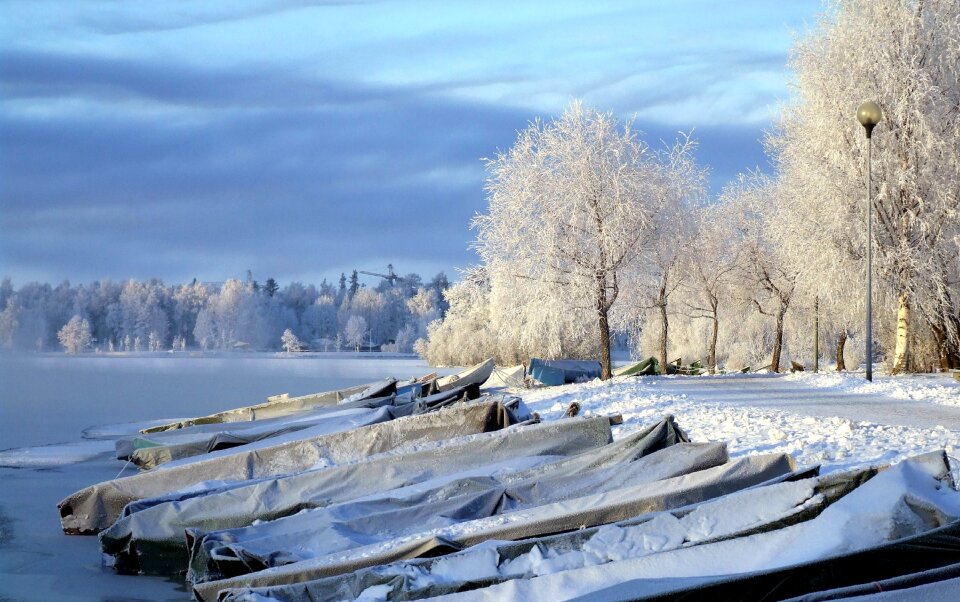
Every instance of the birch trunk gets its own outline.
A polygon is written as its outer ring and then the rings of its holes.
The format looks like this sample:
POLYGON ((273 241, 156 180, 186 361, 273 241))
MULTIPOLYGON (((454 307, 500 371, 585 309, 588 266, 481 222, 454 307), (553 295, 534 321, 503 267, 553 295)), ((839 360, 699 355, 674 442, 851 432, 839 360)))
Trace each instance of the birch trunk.
MULTIPOLYGON (((910 333, 909 329, 910 313, 909 296, 905 293, 901 293, 899 297, 897 315, 895 347, 893 362, 892 373, 897 374, 909 371, 909 340, 910 333)), ((866 357, 867 361, 872 361, 871 350, 866 350, 866 357)))

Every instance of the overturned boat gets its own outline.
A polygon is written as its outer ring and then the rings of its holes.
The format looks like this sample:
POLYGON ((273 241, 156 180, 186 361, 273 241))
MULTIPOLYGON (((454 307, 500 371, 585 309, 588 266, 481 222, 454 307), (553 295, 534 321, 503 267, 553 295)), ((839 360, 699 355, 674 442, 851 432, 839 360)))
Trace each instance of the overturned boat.
POLYGON ((435 386, 438 391, 444 391, 455 387, 468 385, 470 384, 483 385, 491 375, 495 367, 495 359, 489 358, 456 374, 436 379, 435 386))

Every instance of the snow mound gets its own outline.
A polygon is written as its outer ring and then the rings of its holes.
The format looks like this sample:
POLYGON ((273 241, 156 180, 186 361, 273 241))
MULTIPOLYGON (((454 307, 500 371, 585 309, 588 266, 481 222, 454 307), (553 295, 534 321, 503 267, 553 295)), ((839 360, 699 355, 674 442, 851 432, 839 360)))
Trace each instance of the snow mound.
POLYGON ((960 406, 960 381, 951 381, 926 375, 899 376, 895 377, 879 376, 872 382, 865 381, 862 375, 843 373, 821 373, 797 372, 783 377, 787 380, 800 382, 809 387, 834 389, 854 394, 882 396, 898 400, 928 401, 945 405, 960 406))

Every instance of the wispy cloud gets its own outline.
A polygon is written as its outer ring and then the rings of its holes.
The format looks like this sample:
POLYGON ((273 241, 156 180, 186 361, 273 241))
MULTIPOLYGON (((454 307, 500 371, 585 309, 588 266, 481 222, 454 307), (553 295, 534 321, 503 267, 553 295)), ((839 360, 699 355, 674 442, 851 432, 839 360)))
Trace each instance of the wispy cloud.
POLYGON ((18 278, 73 279, 148 277, 217 279, 248 269, 278 278, 335 277, 341 268, 393 262, 399 269, 448 270, 477 260, 468 249, 470 216, 484 207, 482 157, 508 147, 532 118, 557 114, 575 96, 636 121, 653 143, 694 127, 701 144, 700 160, 711 166, 715 191, 739 171, 765 163, 759 139, 777 95, 785 95, 787 30, 817 10, 816 2, 735 4, 720 11, 704 0, 689 0, 676 6, 607 2, 558 4, 546 11, 540 3, 463 3, 257 1, 229 7, 202 2, 137 5, 122 3, 12 2, 11 16, 0 24, 0 141, 0 271, 18 278))

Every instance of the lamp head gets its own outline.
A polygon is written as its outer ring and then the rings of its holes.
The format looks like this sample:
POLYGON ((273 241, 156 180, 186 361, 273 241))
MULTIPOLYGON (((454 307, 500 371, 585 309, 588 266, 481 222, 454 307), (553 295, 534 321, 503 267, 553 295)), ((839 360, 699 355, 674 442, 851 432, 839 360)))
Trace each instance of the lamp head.
POLYGON ((861 125, 865 128, 867 138, 871 137, 873 129, 882 119, 883 115, 881 108, 875 103, 870 100, 861 104, 857 111, 857 119, 861 125))

